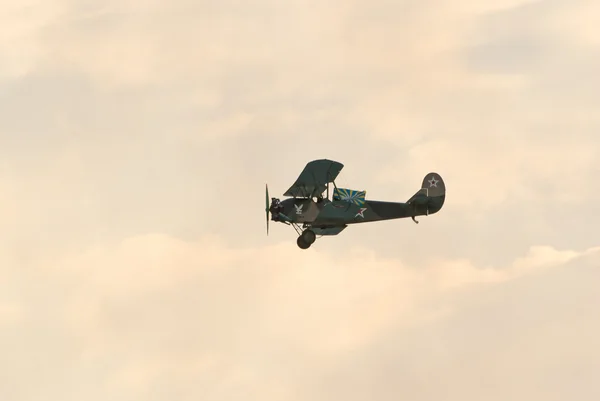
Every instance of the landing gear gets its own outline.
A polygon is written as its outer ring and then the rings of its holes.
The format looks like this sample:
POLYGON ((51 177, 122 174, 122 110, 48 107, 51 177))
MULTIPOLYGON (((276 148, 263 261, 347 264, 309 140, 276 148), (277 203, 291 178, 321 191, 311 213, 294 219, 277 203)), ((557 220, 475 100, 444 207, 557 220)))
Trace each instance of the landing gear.
POLYGON ((307 229, 302 232, 301 236, 306 243, 311 244, 315 242, 316 238, 316 234, 311 229, 307 229))
POLYGON ((316 234, 310 229, 305 229, 299 236, 297 240, 297 245, 302 249, 307 249, 315 242, 316 238, 316 234))
POLYGON ((305 241, 302 236, 299 236, 297 240, 297 244, 299 248, 303 249, 307 249, 312 245, 306 242, 305 241))
POLYGON ((294 222, 284 222, 287 224, 292 226, 296 231, 298 235, 297 242, 298 247, 302 249, 308 249, 316 240, 316 233, 311 229, 311 225, 306 223, 303 224, 302 227, 298 224, 294 222))

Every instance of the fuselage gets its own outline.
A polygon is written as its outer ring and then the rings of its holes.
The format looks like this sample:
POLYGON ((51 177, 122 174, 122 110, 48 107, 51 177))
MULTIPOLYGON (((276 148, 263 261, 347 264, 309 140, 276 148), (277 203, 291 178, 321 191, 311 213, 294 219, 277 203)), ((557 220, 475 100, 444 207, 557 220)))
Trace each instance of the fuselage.
POLYGON ((326 204, 332 202, 327 199, 323 199, 317 202, 309 198, 287 198, 280 202, 275 199, 271 206, 271 219, 275 221, 280 221, 294 223, 314 223, 326 204))
POLYGON ((316 201, 309 198, 288 198, 271 206, 271 219, 275 221, 286 221, 290 223, 305 224, 316 226, 327 226, 359 223, 432 214, 438 212, 443 203, 443 198, 428 198, 427 203, 418 205, 401 202, 390 202, 369 200, 360 206, 352 202, 341 200, 320 199, 316 201))

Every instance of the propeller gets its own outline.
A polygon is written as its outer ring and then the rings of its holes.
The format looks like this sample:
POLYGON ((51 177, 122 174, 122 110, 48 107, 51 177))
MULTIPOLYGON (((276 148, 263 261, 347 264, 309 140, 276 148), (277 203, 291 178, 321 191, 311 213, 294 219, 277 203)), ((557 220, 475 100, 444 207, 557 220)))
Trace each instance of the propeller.
POLYGON ((268 186, 266 183, 266 201, 265 201, 266 223, 267 234, 268 236, 269 228, 269 201, 268 186))

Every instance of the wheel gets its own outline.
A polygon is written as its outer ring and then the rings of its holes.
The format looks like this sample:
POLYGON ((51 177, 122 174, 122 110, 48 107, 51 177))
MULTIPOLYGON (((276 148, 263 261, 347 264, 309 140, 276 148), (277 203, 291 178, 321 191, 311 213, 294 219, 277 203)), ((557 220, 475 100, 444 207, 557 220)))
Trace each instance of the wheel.
POLYGON ((306 230, 302 232, 301 236, 306 243, 311 244, 315 242, 316 238, 316 235, 313 230, 307 229, 306 230))
POLYGON ((303 236, 299 236, 297 240, 297 244, 299 248, 303 249, 307 249, 309 248, 311 244, 306 242, 303 238, 303 236))

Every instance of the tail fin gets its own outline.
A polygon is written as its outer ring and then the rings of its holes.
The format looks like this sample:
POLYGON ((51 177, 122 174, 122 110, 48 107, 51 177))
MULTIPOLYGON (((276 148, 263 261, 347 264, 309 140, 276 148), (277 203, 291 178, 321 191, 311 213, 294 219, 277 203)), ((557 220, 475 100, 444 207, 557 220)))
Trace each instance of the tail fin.
POLYGON ((437 173, 431 172, 424 177, 421 188, 406 202, 413 207, 413 221, 415 216, 424 215, 428 215, 436 213, 441 209, 444 203, 446 191, 445 184, 441 176, 437 173))
POLYGON ((422 189, 427 189, 428 195, 430 197, 441 197, 445 196, 446 191, 445 184, 441 176, 436 173, 432 172, 427 174, 423 180, 422 185, 422 189))

